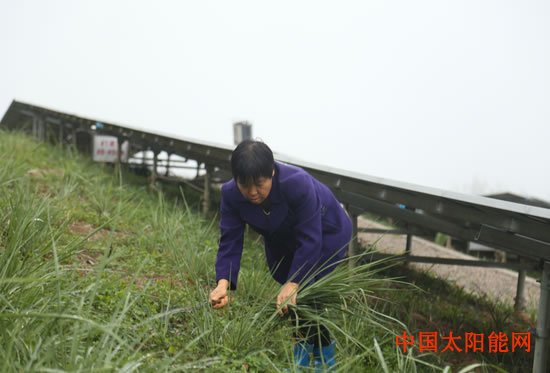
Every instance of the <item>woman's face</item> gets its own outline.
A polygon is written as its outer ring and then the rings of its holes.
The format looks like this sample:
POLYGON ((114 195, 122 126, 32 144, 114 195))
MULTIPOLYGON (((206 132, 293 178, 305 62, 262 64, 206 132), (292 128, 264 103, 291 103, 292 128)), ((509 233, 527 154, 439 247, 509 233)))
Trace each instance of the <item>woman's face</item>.
POLYGON ((263 177, 259 177, 256 181, 246 185, 237 182, 237 186, 244 197, 254 204, 261 204, 268 196, 270 192, 272 185, 272 178, 263 177))

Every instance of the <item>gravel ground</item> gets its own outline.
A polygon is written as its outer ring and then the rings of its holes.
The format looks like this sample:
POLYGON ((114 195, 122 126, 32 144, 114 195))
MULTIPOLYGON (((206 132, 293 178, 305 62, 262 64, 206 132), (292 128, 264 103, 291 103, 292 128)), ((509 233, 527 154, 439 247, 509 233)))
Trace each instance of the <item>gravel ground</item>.
MULTIPOLYGON (((505 269, 434 264, 411 263, 412 268, 430 272, 440 278, 451 282, 469 292, 488 297, 496 302, 504 302, 513 306, 517 283, 517 272, 505 269)), ((359 233, 359 239, 363 245, 376 243, 377 248, 380 252, 389 253, 403 253, 405 249, 406 237, 402 235, 371 233, 359 233)), ((413 237, 411 250, 413 255, 466 259, 478 259, 473 257, 420 238, 413 237)), ((532 277, 527 277, 525 284, 527 310, 537 310, 540 291, 540 285, 532 277)), ((381 224, 359 217, 357 226, 365 228, 387 228, 381 224)))

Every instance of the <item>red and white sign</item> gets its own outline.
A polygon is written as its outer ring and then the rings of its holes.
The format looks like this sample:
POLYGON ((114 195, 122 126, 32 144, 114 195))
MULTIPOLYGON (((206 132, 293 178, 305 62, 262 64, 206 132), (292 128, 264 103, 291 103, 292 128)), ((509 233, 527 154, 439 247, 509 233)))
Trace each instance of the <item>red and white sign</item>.
MULTIPOLYGON (((97 162, 103 162, 114 163, 118 161, 118 138, 114 136, 96 135, 94 137, 93 156, 93 160, 97 162)), ((127 162, 128 156, 128 141, 123 141, 121 148, 120 162, 127 162)))

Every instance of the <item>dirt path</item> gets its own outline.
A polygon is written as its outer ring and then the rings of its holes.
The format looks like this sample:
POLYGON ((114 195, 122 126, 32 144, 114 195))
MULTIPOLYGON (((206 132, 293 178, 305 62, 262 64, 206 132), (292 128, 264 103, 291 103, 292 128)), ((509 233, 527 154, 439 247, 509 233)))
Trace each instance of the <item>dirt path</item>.
MULTIPOLYGON (((517 283, 517 272, 505 269, 433 264, 411 263, 411 267, 421 270, 430 272, 440 278, 451 282, 469 292, 487 296, 496 302, 504 302, 513 306, 517 283)), ((376 243, 378 250, 385 253, 392 253, 396 254, 404 252, 406 239, 405 235, 397 235, 374 233, 359 233, 359 239, 363 245, 376 243)), ((466 259, 478 259, 473 257, 420 238, 413 237, 411 250, 413 255, 466 259)), ((527 277, 525 284, 526 298, 526 305, 528 310, 538 308, 538 302, 540 291, 540 285, 533 278, 527 277)), ((386 228, 385 226, 363 218, 359 218, 357 226, 365 228, 386 228)))

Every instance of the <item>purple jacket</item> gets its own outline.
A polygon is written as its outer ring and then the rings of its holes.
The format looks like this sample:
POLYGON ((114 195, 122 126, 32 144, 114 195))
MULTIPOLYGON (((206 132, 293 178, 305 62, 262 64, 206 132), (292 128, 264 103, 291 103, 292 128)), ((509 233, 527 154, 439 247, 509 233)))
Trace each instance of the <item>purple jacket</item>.
POLYGON ((318 181, 301 168, 281 163, 275 161, 275 173, 272 180, 272 187, 268 197, 271 202, 271 213, 267 216, 260 206, 252 204, 240 192, 234 180, 225 183, 221 188, 220 227, 221 234, 216 263, 216 282, 220 279, 230 280, 232 290, 236 288, 242 252, 245 223, 264 237, 267 262, 274 279, 282 284, 288 281, 299 282, 316 271, 315 280, 331 272, 334 263, 345 256, 347 243, 351 240, 352 231, 351 220, 328 187, 318 181))

